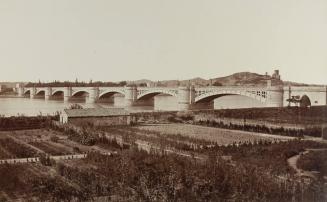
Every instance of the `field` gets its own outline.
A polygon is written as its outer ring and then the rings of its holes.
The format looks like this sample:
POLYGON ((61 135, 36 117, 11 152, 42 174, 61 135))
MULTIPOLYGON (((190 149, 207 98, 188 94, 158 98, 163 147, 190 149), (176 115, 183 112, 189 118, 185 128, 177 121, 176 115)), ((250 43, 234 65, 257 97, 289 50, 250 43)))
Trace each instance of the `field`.
POLYGON ((36 129, 32 130, 28 130, 10 131, 0 132, 0 159, 24 158, 33 157, 39 156, 40 153, 45 153, 51 155, 64 155, 76 153, 73 149, 73 146, 69 145, 70 141, 64 136, 56 131, 40 129, 36 129), (54 137, 55 142, 51 140, 54 137))
POLYGON ((132 126, 102 127, 89 126, 75 130, 66 125, 60 126, 54 125, 48 128, 31 130, 9 131, 0 132, 0 155, 5 158, 43 154, 58 155, 80 153, 88 153, 82 158, 50 159, 41 155, 39 162, 29 163, 0 164, 0 171, 0 191, 0 201, 142 201, 293 201, 325 201, 327 196, 323 180, 319 181, 310 180, 306 185, 302 180, 286 162, 289 158, 308 149, 326 149, 327 145, 319 142, 298 139, 290 137, 271 135, 187 124, 151 124, 132 126), (141 149, 138 144, 146 145, 150 150, 141 149))
POLYGON ((230 130, 226 129, 214 128, 202 126, 193 125, 185 124, 150 124, 148 125, 135 126, 139 129, 150 132, 156 132, 161 134, 165 136, 174 135, 179 135, 196 139, 209 141, 210 142, 215 142, 220 145, 225 145, 234 143, 245 142, 252 142, 262 140, 267 140, 271 141, 276 140, 288 140, 293 138, 273 135, 270 135, 240 131, 230 130))
POLYGON ((31 148, 22 144, 18 143, 12 139, 7 137, 3 138, 0 138, 0 159, 20 158, 34 157, 35 156, 37 152, 31 148))

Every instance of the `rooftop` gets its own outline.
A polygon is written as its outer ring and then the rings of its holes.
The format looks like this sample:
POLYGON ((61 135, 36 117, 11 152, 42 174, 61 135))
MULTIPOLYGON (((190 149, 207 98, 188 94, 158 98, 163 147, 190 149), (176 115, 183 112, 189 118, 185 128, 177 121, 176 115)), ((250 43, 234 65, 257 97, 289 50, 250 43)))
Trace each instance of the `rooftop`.
POLYGON ((85 109, 65 109, 64 111, 68 116, 69 117, 98 117, 115 116, 123 116, 130 115, 130 113, 122 108, 87 108, 85 109))

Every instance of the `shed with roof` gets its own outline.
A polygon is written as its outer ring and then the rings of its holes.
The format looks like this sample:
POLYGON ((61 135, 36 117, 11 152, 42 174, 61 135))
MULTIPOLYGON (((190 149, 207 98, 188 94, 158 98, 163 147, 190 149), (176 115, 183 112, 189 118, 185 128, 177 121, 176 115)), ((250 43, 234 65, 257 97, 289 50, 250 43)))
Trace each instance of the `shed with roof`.
POLYGON ((131 116, 129 112, 122 108, 88 108, 84 109, 66 109, 61 113, 60 118, 60 122, 63 123, 69 123, 77 125, 85 125, 89 124, 95 126, 102 126, 125 125, 130 125, 131 123, 131 116))

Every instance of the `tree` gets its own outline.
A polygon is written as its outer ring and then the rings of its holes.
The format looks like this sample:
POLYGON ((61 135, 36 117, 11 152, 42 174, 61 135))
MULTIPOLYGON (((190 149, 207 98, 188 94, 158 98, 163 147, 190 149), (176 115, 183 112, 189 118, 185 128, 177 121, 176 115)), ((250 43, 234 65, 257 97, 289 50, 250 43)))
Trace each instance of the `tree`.
POLYGON ((216 80, 213 84, 213 86, 223 86, 222 83, 221 83, 217 81, 216 80))
POLYGON ((117 84, 120 86, 126 86, 127 84, 127 82, 125 81, 121 81, 117 84))
POLYGON ((292 97, 286 100, 289 102, 289 107, 291 103, 295 103, 293 104, 298 105, 299 102, 300 104, 300 96, 290 96, 292 97))
POLYGON ((138 86, 141 87, 147 87, 147 84, 145 83, 139 83, 138 86))

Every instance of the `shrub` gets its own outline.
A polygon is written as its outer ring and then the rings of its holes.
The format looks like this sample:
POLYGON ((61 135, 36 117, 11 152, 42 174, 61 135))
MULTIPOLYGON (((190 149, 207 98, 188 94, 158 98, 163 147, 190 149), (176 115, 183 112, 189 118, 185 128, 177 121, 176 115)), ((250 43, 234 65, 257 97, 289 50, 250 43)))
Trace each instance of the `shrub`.
POLYGON ((53 142, 57 143, 59 141, 59 137, 58 137, 54 135, 50 137, 50 140, 53 142))

